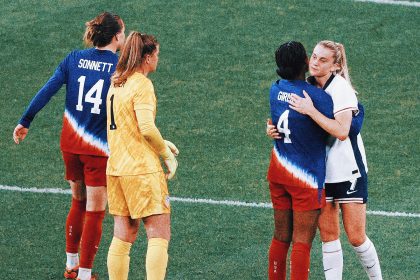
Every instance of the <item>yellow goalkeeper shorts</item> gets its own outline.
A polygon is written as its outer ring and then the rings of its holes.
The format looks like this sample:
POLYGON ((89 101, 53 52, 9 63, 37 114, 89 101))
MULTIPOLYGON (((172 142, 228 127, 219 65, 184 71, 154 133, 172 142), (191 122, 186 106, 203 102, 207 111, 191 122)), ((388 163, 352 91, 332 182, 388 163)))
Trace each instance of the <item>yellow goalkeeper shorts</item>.
POLYGON ((156 173, 128 176, 107 176, 107 189, 109 209, 110 214, 121 216, 129 216, 133 219, 137 219, 159 214, 170 213, 170 207, 169 196, 166 179, 163 172, 156 172, 156 173))

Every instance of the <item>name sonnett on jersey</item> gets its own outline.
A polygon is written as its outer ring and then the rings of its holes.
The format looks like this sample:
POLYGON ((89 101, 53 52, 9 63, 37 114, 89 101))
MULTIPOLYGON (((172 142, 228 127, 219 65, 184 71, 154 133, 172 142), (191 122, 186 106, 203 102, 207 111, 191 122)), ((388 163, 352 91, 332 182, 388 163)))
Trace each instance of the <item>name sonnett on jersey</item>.
POLYGON ((96 61, 89 60, 85 59, 80 59, 79 61, 78 68, 81 68, 90 70, 101 71, 103 72, 107 70, 108 74, 111 70, 111 67, 114 65, 111 63, 96 61))

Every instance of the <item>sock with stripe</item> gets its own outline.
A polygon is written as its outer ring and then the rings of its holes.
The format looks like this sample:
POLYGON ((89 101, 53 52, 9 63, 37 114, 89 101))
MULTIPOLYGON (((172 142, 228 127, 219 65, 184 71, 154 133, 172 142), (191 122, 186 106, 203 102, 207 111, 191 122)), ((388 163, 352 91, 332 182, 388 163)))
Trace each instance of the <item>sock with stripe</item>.
POLYGON ((168 240, 160 238, 152 238, 148 240, 148 245, 146 257, 146 272, 148 280, 163 280, 165 277, 168 260, 168 240))
POLYGON ((374 245, 368 237, 366 237, 366 241, 361 245, 357 247, 353 247, 356 252, 363 267, 368 275, 369 279, 374 280, 382 280, 382 276, 379 259, 374 245))
POLYGON ((268 270, 269 280, 286 280, 286 264, 288 251, 290 246, 290 242, 283 242, 273 238, 270 245, 269 252, 269 263, 268 270))
POLYGON ((127 280, 128 278, 130 258, 129 256, 132 244, 128 242, 123 241, 118 238, 114 236, 113 238, 108 252, 107 263, 109 278, 111 280, 127 280))
POLYGON ((341 280, 343 271, 343 253, 340 240, 338 239, 333 241, 327 242, 323 242, 322 245, 323 263, 325 279, 328 280, 341 280))

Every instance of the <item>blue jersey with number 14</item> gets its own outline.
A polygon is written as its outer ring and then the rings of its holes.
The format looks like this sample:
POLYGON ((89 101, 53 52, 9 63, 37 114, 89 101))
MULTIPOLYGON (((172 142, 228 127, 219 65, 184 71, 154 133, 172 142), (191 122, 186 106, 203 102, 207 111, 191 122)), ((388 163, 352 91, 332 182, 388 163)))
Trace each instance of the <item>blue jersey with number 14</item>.
POLYGON ((103 156, 107 156, 109 152, 106 139, 106 98, 110 84, 110 78, 114 71, 118 61, 118 56, 109 50, 89 49, 71 52, 60 64, 53 75, 49 80, 33 99, 20 120, 20 124, 28 128, 35 116, 59 90, 66 83, 66 97, 60 145, 62 150, 70 153, 103 156))
POLYGON ((290 108, 288 102, 292 93, 304 98, 303 91, 304 89, 311 98, 315 107, 323 114, 329 118, 333 118, 333 105, 331 97, 324 91, 300 80, 280 80, 273 84, 270 91, 270 99, 271 115, 273 123, 277 128, 282 138, 275 141, 268 172, 268 180, 275 183, 298 187, 322 189, 324 185, 326 166, 326 145, 328 137, 328 133, 318 126, 311 118, 306 115, 301 114, 290 108))

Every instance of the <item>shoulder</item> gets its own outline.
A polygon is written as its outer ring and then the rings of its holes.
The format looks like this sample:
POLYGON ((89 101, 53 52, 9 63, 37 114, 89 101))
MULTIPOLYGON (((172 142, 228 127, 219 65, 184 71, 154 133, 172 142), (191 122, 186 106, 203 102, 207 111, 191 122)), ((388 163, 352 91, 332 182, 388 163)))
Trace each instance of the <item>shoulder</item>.
POLYGON ((332 81, 325 90, 329 94, 330 94, 334 101, 337 100, 347 100, 350 102, 357 102, 357 99, 355 91, 347 80, 345 80, 342 76, 336 75, 332 81))
POLYGON ((307 83, 305 86, 304 90, 314 99, 325 99, 329 100, 332 98, 322 89, 307 83))
POLYGON ((62 64, 68 64, 72 62, 78 61, 80 58, 82 54, 83 50, 80 50, 76 49, 67 54, 67 56, 63 59, 62 64))
POLYGON ((269 90, 270 94, 271 94, 278 91, 279 89, 280 84, 280 80, 276 80, 278 81, 273 82, 270 88, 270 92, 269 90))
POLYGON ((152 81, 146 77, 141 74, 137 73, 133 73, 128 79, 126 83, 127 85, 135 91, 137 95, 152 94, 154 94, 154 89, 152 81))
POLYGON ((87 53, 87 50, 81 50, 77 49, 72 51, 68 54, 68 56, 66 57, 73 58, 77 58, 87 53))
POLYGON ((356 96, 355 95, 355 91, 352 87, 348 81, 341 76, 339 75, 335 75, 333 80, 331 82, 325 90, 331 94, 336 94, 340 93, 340 94, 344 93, 352 95, 356 96))
POLYGON ((331 96, 334 104, 334 114, 335 114, 349 110, 353 110, 353 111, 357 110, 357 103, 358 103, 355 91, 347 81, 342 76, 336 75, 330 84, 326 89, 327 93, 331 96))

